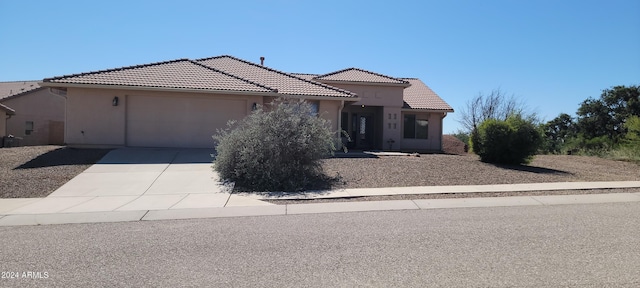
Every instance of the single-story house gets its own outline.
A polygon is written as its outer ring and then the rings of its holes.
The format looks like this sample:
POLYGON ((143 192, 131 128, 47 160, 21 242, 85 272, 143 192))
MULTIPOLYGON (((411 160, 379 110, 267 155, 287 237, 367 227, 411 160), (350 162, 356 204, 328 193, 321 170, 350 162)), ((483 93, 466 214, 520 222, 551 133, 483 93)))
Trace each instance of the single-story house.
POLYGON ((0 103, 13 108, 17 111, 16 115, 7 120, 6 133, 19 139, 19 145, 43 145, 52 144, 59 145, 64 143, 64 134, 65 100, 64 96, 51 93, 50 89, 40 86, 37 81, 12 81, 10 82, 0 82, 0 103))
POLYGON ((329 120, 334 130, 342 129, 350 135, 349 147, 357 149, 425 151, 441 151, 443 117, 454 110, 417 78, 396 78, 356 68, 352 68, 321 75, 288 73, 227 55, 194 60, 182 59, 43 79, 40 85, 66 94, 65 143, 75 146, 189 147, 210 148, 215 144, 211 137, 229 121, 243 119, 256 107, 270 102, 277 97, 301 98, 311 103, 323 118, 329 120))
POLYGON ((0 145, 1 147, 3 143, 2 139, 3 137, 8 135, 7 132, 7 120, 11 117, 15 115, 15 110, 7 106, 0 103, 0 145))

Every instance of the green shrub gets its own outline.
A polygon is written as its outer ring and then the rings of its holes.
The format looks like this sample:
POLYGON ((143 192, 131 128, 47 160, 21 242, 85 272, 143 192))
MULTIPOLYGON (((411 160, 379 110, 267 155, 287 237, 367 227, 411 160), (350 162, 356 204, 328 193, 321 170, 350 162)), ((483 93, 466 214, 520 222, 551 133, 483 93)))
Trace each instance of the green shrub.
POLYGON ((619 146, 611 151, 609 154, 609 157, 616 160, 632 161, 640 163, 640 116, 633 115, 626 119, 624 126, 627 131, 624 138, 619 146))
POLYGON ((518 115, 508 117, 506 121, 493 119, 486 120, 479 125, 472 133, 471 140, 473 152, 480 156, 481 161, 490 163, 505 164, 522 164, 529 163, 538 150, 542 142, 541 133, 531 121, 524 120, 518 115))
POLYGON ((597 156, 602 157, 606 155, 614 146, 613 140, 606 136, 602 136, 591 138, 590 139, 585 137, 584 134, 578 134, 577 136, 568 140, 566 147, 568 154, 574 154, 592 156, 597 156))
POLYGON ((220 131, 213 138, 218 141, 216 158, 214 162, 214 168, 220 175, 222 179, 235 182, 237 188, 255 191, 297 191, 308 189, 312 184, 328 179, 323 173, 319 160, 328 157, 336 150, 334 134, 330 131, 328 122, 314 114, 310 104, 302 101, 291 99, 279 99, 268 105, 268 110, 260 107, 239 123, 230 123, 228 130, 220 131))
POLYGON ((622 145, 612 150, 607 152, 606 157, 615 160, 634 162, 640 164, 640 147, 636 146, 637 147, 622 145))

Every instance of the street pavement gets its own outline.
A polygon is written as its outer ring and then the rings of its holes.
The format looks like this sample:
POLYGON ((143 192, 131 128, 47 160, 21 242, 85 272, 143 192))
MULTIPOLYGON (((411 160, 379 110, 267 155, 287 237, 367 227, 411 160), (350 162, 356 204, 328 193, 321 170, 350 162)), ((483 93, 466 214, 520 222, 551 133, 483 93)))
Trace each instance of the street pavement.
POLYGON ((2 237, 0 270, 13 272, 21 277, 0 279, 0 287, 342 287, 640 287, 640 202, 443 209, 426 209, 220 218, 109 223, 0 227, 2 237))
POLYGON ((212 168, 212 149, 172 149, 124 148, 111 151, 102 159, 45 198, 0 199, 0 226, 134 221, 269 215, 284 215, 368 211, 432 209, 470 207, 519 206, 534 206, 591 203, 640 202, 640 193, 617 193, 582 195, 529 196, 478 198, 382 201, 277 205, 262 200, 271 199, 302 199, 411 194, 494 192, 619 188, 640 188, 640 181, 536 183, 519 184, 373 188, 343 189, 290 194, 282 193, 231 193, 232 187, 222 182, 212 168))

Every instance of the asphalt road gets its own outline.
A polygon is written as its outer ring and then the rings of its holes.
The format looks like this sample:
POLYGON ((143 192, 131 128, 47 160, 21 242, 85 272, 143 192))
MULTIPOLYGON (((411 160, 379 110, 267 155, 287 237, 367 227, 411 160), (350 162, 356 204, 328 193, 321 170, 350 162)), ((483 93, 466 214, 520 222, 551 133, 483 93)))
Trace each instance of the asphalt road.
POLYGON ((351 287, 358 286, 381 287, 640 287, 640 202, 631 203, 458 209, 348 213, 117 223, 9 227, 1 227, 0 268, 4 276, 19 274, 19 279, 0 279, 0 287, 178 287, 189 286, 212 287, 351 287))

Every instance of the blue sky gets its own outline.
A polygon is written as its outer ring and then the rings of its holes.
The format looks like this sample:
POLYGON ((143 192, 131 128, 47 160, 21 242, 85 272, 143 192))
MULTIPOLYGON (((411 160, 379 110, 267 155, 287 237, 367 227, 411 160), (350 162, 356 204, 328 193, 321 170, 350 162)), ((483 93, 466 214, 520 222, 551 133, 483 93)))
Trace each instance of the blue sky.
MULTIPOLYGON (((461 110, 467 101, 481 92, 487 93, 497 88, 522 100, 545 119, 550 120, 562 112, 573 114, 584 99, 599 96, 602 90, 615 85, 640 85, 640 0, 565 1, 454 1, 189 1, 113 1, 20 1, 0 0, 0 81, 33 80, 62 75, 183 58, 199 58, 227 54, 257 63, 260 56, 266 57, 265 66, 288 72, 326 73, 349 67, 356 67, 396 77, 419 77, 456 110, 461 110)), ((455 112, 445 118, 444 133, 455 132, 460 126, 455 112)))

